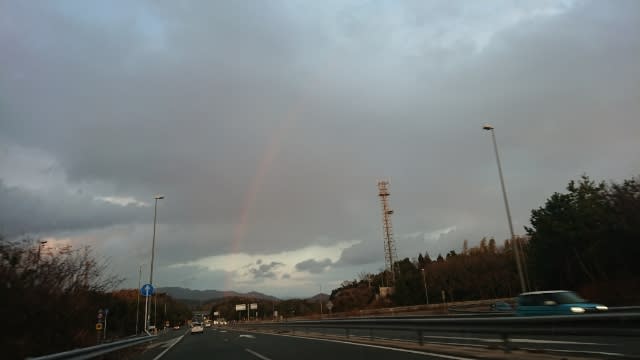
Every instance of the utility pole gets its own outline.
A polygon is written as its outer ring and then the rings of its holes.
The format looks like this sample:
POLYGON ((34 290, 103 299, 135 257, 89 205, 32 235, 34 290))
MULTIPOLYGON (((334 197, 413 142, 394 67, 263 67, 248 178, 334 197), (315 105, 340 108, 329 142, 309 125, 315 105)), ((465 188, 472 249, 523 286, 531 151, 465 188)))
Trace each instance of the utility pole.
POLYGON ((320 311, 321 319, 323 314, 323 309, 322 305, 323 301, 322 296, 322 286, 320 283, 319 287, 320 291, 320 298, 319 296, 320 302, 320 311))
POLYGON ((38 241, 37 261, 37 265, 39 265, 40 260, 41 256, 41 249, 47 242, 47 240, 40 240, 42 241, 38 241))
POLYGON ((140 265, 139 268, 139 277, 137 293, 137 297, 136 314, 136 327, 135 334, 138 335, 139 329, 139 311, 140 297, 141 279, 142 269, 142 265, 140 265))
POLYGON ((422 268, 423 279, 425 291, 426 302, 427 306, 429 304, 429 300, 427 287, 426 276, 426 269, 424 268, 422 268))

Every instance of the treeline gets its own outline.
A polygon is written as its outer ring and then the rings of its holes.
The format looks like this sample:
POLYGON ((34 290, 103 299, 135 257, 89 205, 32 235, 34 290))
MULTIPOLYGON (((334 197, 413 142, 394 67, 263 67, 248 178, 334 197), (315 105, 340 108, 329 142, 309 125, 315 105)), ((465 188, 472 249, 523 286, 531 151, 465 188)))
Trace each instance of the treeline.
POLYGON ((332 292, 331 300, 335 305, 335 311, 349 311, 354 309, 371 308, 386 306, 400 306, 426 304, 428 299, 429 304, 477 299, 509 297, 517 295, 519 288, 512 245, 510 241, 505 241, 502 246, 497 246, 494 239, 482 239, 477 247, 468 248, 467 240, 460 254, 452 250, 443 257, 440 253, 434 261, 427 252, 418 255, 412 262, 408 257, 396 263, 398 271, 396 275, 395 290, 389 300, 379 296, 379 289, 386 285, 387 274, 383 272, 376 274, 360 274, 358 280, 343 282, 342 286, 332 292))
MULTIPOLYGON (((9 241, 0 237, 0 316, 5 328, 0 342, 4 358, 16 359, 53 353, 80 347, 95 345, 99 340, 96 328, 98 309, 109 309, 107 335, 109 339, 133 335, 136 329, 136 317, 137 289, 108 292, 122 282, 115 276, 109 275, 108 264, 96 260, 88 247, 77 249, 67 246, 59 248, 45 247, 38 241, 28 239, 9 241)), ((158 323, 164 320, 164 304, 167 304, 167 319, 177 321, 191 318, 190 311, 167 296, 158 296, 158 323)), ((139 329, 143 328, 144 298, 141 297, 140 306, 139 329)))
MULTIPOLYGON (((636 265, 640 251, 640 182, 636 177, 619 183, 595 182, 583 175, 578 181, 570 181, 564 193, 554 193, 543 206, 531 212, 530 227, 525 228, 528 236, 519 238, 525 283, 529 290, 562 289, 576 290, 585 297, 612 305, 634 304, 640 301, 640 267, 636 265)), ((379 288, 385 284, 386 273, 360 274, 359 279, 343 282, 342 286, 332 292, 331 299, 335 306, 335 311, 346 311, 373 307, 424 304, 428 299, 430 303, 512 297, 521 292, 512 241, 507 240, 499 247, 494 239, 482 239, 479 245, 469 249, 466 240, 460 253, 453 250, 432 260, 427 252, 420 254, 412 261, 407 258, 397 263, 395 293, 388 299, 379 297, 379 288)))

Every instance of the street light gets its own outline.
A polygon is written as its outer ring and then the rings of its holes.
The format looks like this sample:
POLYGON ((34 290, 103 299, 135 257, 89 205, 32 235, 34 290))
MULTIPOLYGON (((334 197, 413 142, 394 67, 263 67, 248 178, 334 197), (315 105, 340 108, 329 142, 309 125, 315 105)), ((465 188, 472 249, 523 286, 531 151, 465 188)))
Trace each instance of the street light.
MULTIPOLYGON (((158 200, 164 199, 164 195, 158 195, 153 198, 155 199, 154 214, 153 232, 152 245, 151 260, 150 267, 149 284, 153 286, 153 275, 154 265, 155 245, 156 226, 157 212, 157 208, 158 200)), ((148 331, 150 316, 148 316, 149 312, 148 295, 145 298, 145 330, 148 334, 148 331)))
POLYGON ((514 254, 516 261, 517 269, 521 285, 522 292, 526 292, 526 287, 522 269, 522 266, 519 253, 519 244, 516 242, 508 200, 502 172, 494 128, 492 125, 486 124, 483 127, 484 130, 491 132, 498 169, 501 186, 508 222, 512 243, 514 246, 514 254))
POLYGON ((425 291, 426 302, 427 306, 429 304, 429 300, 427 286, 425 270, 425 268, 421 268, 422 273, 423 275, 423 279, 425 291))

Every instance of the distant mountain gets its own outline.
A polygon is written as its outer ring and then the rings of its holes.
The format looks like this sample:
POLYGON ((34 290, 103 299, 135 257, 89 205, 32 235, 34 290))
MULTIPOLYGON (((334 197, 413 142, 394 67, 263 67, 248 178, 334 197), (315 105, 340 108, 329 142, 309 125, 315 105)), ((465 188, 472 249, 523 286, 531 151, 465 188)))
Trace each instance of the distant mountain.
POLYGON ((268 295, 253 291, 248 293, 241 293, 233 291, 205 290, 192 290, 187 288, 177 287, 165 287, 163 288, 158 288, 156 292, 165 292, 175 299, 179 299, 197 301, 207 301, 225 298, 226 297, 246 297, 266 300, 277 301, 280 299, 268 295))
POLYGON ((322 293, 320 293, 306 300, 316 302, 325 302, 329 300, 330 296, 330 295, 322 293))

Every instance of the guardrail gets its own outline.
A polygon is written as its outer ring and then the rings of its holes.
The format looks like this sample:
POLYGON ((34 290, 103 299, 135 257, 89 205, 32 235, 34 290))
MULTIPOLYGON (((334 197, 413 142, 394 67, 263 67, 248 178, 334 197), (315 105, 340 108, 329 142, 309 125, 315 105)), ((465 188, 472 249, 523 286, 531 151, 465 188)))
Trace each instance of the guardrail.
POLYGON ((255 328, 283 328, 295 333, 295 329, 303 329, 307 332, 311 329, 343 329, 348 339, 351 329, 369 330, 369 339, 374 340, 374 330, 390 330, 415 332, 420 345, 423 345, 423 335, 426 331, 430 333, 444 332, 482 334, 493 334, 502 337, 505 352, 509 352, 511 348, 508 336, 515 335, 563 335, 640 337, 640 312, 633 313, 589 314, 558 316, 506 317, 467 317, 445 318, 393 319, 353 319, 285 322, 263 323, 241 323, 234 326, 250 329, 255 328))
POLYGON ((76 349, 54 354, 37 357, 31 357, 26 360, 56 360, 60 359, 69 360, 76 360, 89 359, 109 353, 126 348, 152 341, 158 337, 154 336, 145 336, 131 339, 122 340, 100 345, 76 349))

